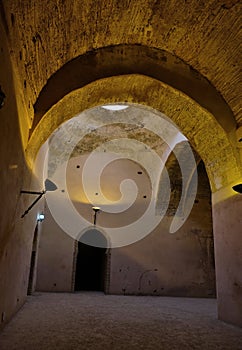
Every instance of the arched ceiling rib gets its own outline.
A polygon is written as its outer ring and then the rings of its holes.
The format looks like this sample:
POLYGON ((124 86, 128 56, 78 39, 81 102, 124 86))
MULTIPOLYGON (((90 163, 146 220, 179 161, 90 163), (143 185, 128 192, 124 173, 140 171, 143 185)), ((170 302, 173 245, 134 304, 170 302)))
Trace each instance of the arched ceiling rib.
POLYGON ((164 51, 159 50, 138 45, 129 46, 125 45, 104 48, 90 52, 71 61, 66 64, 52 76, 42 90, 35 104, 35 118, 33 124, 32 131, 34 129, 41 118, 51 107, 67 94, 74 90, 82 87, 89 83, 103 78, 128 74, 141 74, 152 77, 165 83, 183 92, 192 98, 199 104, 210 111, 224 128, 228 132, 235 129, 235 121, 231 111, 221 96, 211 84, 197 72, 176 57, 164 51))
POLYGON ((206 78, 223 97, 232 110, 238 124, 242 124, 242 118, 240 110, 241 90, 239 83, 241 54, 240 53, 240 24, 241 2, 237 0, 195 0, 157 1, 153 0, 125 1, 108 0, 104 1, 84 0, 53 1, 41 0, 30 1, 12 0, 3 0, 2 10, 12 59, 22 85, 30 119, 33 119, 33 107, 41 91, 52 75, 66 63, 79 56, 96 49, 109 46, 120 45, 141 45, 166 51, 179 58, 206 78))
POLYGON ((151 107, 163 113, 172 119, 191 143, 194 148, 202 158, 206 166, 212 189, 214 191, 238 179, 241 175, 241 169, 235 152, 224 130, 218 123, 211 113, 204 109, 186 95, 167 85, 154 79, 139 75, 123 75, 123 76, 108 78, 96 81, 80 89, 74 91, 67 95, 49 110, 41 120, 31 137, 28 149, 28 154, 29 160, 33 159, 42 143, 44 143, 54 130, 65 121, 85 110, 96 106, 120 101, 125 102, 136 103, 151 107))

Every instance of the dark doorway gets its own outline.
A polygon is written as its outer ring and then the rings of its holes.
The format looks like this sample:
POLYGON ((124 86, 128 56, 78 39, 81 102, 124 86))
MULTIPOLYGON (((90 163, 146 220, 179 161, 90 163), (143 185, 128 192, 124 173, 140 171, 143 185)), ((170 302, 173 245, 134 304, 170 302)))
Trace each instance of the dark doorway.
POLYGON ((27 294, 30 295, 33 293, 34 289, 35 280, 36 262, 37 247, 38 237, 38 223, 37 223, 35 228, 33 240, 32 247, 31 259, 30 264, 29 278, 28 285, 27 294))
POLYGON ((78 250, 76 263, 75 284, 75 291, 85 290, 94 291, 104 291, 104 287, 106 267, 106 239, 101 232, 95 229, 90 229, 81 237, 81 241, 78 242, 78 250), (89 245, 83 242, 91 242, 94 244, 98 245, 98 247, 89 245))

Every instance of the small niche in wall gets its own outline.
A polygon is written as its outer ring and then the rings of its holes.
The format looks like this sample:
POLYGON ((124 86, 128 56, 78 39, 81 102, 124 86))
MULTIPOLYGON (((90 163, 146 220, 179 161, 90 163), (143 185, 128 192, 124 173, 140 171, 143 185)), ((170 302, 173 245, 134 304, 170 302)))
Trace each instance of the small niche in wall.
POLYGON ((11 13, 11 22, 12 26, 14 26, 15 20, 15 18, 13 13, 11 13))
POLYGON ((6 313, 4 312, 2 312, 1 317, 1 322, 4 322, 6 317, 6 313))

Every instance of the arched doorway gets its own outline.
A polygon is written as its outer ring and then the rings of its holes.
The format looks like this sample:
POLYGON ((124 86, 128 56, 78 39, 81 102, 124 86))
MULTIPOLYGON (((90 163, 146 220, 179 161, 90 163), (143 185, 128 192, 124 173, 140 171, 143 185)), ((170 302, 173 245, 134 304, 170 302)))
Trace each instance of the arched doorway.
POLYGON ((107 268, 107 257, 106 253, 107 241, 103 234, 98 230, 94 228, 91 228, 83 234, 77 244, 76 264, 75 269, 75 283, 74 290, 77 291, 85 290, 94 291, 105 291, 105 283, 107 268))

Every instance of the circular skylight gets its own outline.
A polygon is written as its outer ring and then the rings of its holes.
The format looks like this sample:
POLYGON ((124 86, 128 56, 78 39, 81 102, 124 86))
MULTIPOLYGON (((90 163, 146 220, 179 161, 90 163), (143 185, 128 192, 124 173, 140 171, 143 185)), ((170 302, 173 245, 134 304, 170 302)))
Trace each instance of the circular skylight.
POLYGON ((126 109, 130 106, 124 105, 115 104, 113 105, 105 105, 101 107, 105 109, 107 110, 116 111, 117 111, 126 109))

